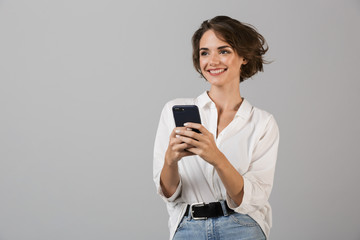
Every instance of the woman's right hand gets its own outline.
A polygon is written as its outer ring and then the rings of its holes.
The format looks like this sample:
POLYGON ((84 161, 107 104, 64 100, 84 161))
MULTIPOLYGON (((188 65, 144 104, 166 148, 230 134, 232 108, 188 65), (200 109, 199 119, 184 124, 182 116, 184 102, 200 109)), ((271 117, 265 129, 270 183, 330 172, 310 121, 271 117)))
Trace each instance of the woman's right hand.
POLYGON ((170 135, 169 143, 165 156, 165 163, 170 166, 172 166, 175 164, 184 157, 194 155, 196 155, 186 150, 187 149, 193 147, 192 145, 182 142, 179 138, 175 137, 177 136, 176 130, 186 130, 186 127, 176 127, 176 129, 175 127, 170 135))
POLYGON ((165 154, 165 159, 163 168, 161 172, 160 183, 164 196, 169 198, 171 196, 175 193, 180 181, 180 176, 178 170, 178 163, 183 157, 188 156, 195 155, 185 149, 193 147, 192 145, 182 142, 179 138, 175 137, 177 136, 176 130, 186 130, 186 127, 175 127, 171 133, 169 139, 169 144, 167 150, 165 154))

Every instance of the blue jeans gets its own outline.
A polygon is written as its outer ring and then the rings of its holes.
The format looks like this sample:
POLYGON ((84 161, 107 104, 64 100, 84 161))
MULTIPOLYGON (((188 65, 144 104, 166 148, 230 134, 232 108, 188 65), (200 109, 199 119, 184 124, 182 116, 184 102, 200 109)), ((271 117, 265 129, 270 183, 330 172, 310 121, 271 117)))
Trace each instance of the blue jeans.
POLYGON ((214 218, 210 218, 205 220, 195 220, 190 217, 192 216, 184 216, 178 227, 174 236, 173 240, 265 240, 266 238, 262 230, 256 221, 251 218, 250 216, 238 213, 234 213, 227 216, 223 216, 214 218))

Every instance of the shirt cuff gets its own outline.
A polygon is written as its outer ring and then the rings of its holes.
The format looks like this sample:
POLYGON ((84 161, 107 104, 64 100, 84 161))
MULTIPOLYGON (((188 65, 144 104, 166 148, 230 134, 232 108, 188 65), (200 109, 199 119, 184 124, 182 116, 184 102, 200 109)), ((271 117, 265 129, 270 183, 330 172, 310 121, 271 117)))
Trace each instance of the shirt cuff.
POLYGON ((243 178, 244 183, 243 190, 244 192, 242 201, 240 205, 237 205, 231 198, 228 194, 226 194, 226 198, 229 208, 233 209, 236 212, 244 214, 248 214, 249 212, 248 206, 249 206, 251 196, 252 188, 251 182, 245 178, 243 178))
POLYGON ((163 193, 161 187, 159 183, 158 194, 167 202, 173 202, 181 195, 182 183, 181 179, 180 177, 180 181, 178 185, 176 190, 173 195, 167 198, 163 193))

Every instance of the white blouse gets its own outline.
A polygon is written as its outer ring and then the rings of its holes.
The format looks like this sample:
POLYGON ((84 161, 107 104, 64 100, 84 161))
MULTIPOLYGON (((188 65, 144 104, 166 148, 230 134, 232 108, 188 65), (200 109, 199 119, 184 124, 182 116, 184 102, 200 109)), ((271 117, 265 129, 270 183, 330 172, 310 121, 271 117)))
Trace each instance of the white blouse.
POLYGON ((162 111, 154 145, 153 176, 158 193, 166 203, 169 216, 170 239, 172 239, 177 228, 185 212, 186 205, 201 202, 207 203, 226 199, 230 208, 239 213, 247 214, 258 223, 268 239, 272 221, 271 208, 268 201, 272 188, 279 141, 279 132, 277 124, 273 116, 267 112, 252 106, 248 101, 244 99, 233 120, 216 138, 217 126, 217 110, 215 104, 205 92, 196 98, 177 99, 167 102, 162 111), (160 175, 164 162, 165 153, 168 147, 170 134, 175 127, 172 105, 197 105, 199 109, 202 125, 213 134, 218 148, 227 158, 244 179, 244 193, 242 203, 238 206, 227 194, 224 186, 214 167, 197 155, 185 157, 178 162, 178 166, 180 177, 180 183, 175 193, 167 199, 162 192, 160 184, 160 175))

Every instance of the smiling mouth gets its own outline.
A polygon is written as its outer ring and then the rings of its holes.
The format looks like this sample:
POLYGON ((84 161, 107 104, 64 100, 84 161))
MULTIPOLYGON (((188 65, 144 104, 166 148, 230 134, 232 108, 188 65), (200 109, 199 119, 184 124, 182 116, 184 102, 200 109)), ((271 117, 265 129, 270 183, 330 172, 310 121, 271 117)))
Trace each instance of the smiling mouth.
POLYGON ((226 71, 228 69, 227 68, 223 69, 211 69, 206 71, 210 73, 210 75, 215 76, 219 75, 226 71))

